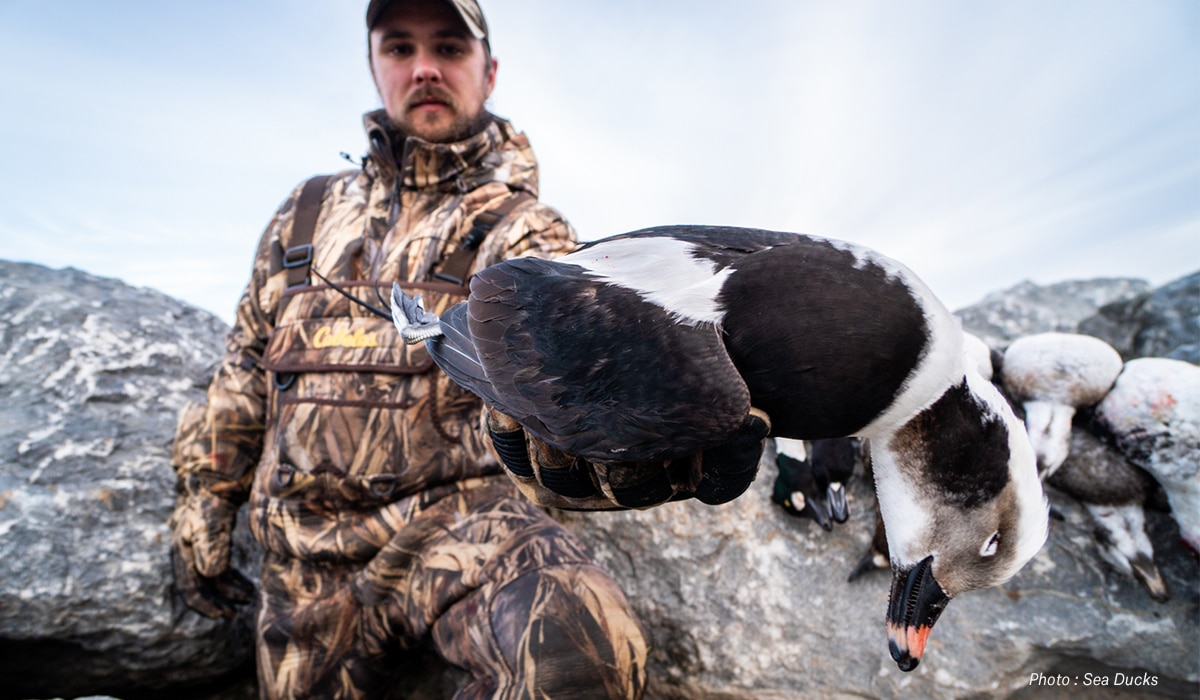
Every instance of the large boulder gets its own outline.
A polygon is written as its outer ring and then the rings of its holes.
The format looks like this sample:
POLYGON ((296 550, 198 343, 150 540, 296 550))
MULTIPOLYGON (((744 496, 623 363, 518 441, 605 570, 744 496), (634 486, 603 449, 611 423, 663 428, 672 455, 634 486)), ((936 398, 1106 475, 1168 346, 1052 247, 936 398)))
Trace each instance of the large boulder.
POLYGON ((177 413, 187 399, 200 397, 222 348, 225 326, 218 318, 159 293, 70 269, 52 270, 36 265, 0 262, 0 431, 0 676, 5 693, 42 696, 151 689, 215 679, 251 662, 246 621, 228 623, 209 620, 182 608, 171 593, 167 523, 174 501, 174 476, 168 461, 177 413))
POLYGON ((956 312, 966 328, 981 338, 992 348, 1002 350, 1012 341, 1024 335, 1045 332, 1077 332, 1080 322, 1096 314, 1099 309, 1107 305, 1140 298, 1150 292, 1152 286, 1144 280, 1128 278, 1099 278, 1090 280, 1070 281, 1043 286, 1027 281, 1006 290, 990 293, 979 302, 956 312))
POLYGON ((1125 360, 1148 356, 1168 357, 1200 364, 1200 272, 1196 272, 1144 294, 1103 305, 1094 315, 1080 322, 1079 331, 1105 340, 1120 352, 1125 360))

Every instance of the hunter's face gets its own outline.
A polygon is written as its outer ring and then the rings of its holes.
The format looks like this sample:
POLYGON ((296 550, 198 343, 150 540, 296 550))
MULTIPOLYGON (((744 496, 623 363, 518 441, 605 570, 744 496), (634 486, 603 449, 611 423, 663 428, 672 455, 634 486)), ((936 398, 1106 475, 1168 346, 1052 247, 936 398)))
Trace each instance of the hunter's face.
POLYGON ((476 130, 484 111, 484 105, 494 86, 497 62, 487 56, 482 41, 473 36, 451 6, 441 0, 415 0, 410 2, 395 3, 378 21, 369 34, 371 67, 376 86, 390 120, 407 134, 432 142, 451 142, 467 137, 476 130))

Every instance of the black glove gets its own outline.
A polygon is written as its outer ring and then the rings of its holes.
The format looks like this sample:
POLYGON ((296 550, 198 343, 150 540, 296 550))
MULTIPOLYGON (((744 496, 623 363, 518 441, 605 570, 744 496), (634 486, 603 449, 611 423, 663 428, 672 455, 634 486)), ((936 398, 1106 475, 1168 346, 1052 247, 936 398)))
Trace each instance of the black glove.
POLYGON ((652 507, 668 501, 695 498, 711 505, 727 502, 742 494, 755 478, 765 436, 769 433, 770 425, 765 413, 752 408, 742 428, 731 435, 726 443, 705 451, 670 460, 593 462, 567 453, 529 434, 513 419, 488 406, 486 414, 486 424, 495 448, 511 478, 527 497, 540 505, 573 510, 593 510, 652 507))

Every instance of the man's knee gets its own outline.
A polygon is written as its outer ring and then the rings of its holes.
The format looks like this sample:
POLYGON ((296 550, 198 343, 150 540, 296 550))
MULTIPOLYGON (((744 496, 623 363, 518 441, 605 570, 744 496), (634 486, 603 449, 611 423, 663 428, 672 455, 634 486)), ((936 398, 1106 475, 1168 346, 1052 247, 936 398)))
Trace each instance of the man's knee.
POLYGON ((638 698, 644 692, 649 641, 646 631, 636 618, 624 593, 608 573, 596 566, 575 564, 544 568, 524 575, 500 589, 491 601, 489 616, 500 649, 511 669, 517 687, 538 691, 554 698, 580 697, 638 698))

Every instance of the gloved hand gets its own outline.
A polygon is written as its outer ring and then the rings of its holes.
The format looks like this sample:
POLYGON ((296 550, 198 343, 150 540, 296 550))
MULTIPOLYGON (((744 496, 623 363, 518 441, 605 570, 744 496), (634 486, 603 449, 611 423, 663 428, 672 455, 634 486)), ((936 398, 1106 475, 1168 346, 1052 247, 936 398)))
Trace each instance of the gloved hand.
POLYGON ((590 464, 527 434, 523 427, 513 419, 489 406, 485 406, 485 423, 494 447, 510 477, 526 497, 539 505, 574 510, 597 510, 621 507, 602 491, 590 464))
POLYGON ((233 527, 237 506, 221 497, 192 494, 182 497, 172 516, 172 562, 176 590, 189 607, 210 618, 233 618, 237 611, 237 606, 249 603, 253 598, 254 584, 230 565, 233 527))
POLYGON ((485 415, 486 426, 502 463, 515 483, 529 499, 540 505, 573 510, 592 510, 626 508, 647 508, 673 500, 696 498, 711 505, 727 502, 744 492, 755 477, 764 439, 770 429, 769 418, 760 411, 752 408, 742 428, 731 435, 727 442, 705 451, 670 460, 593 462, 567 453, 529 434, 514 419, 488 406, 485 415))

